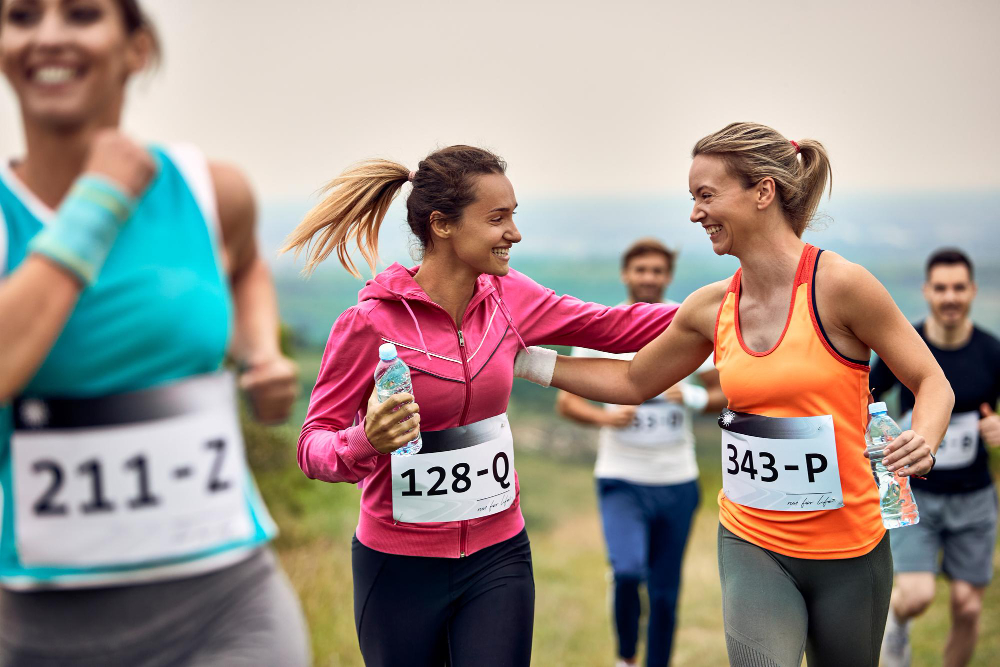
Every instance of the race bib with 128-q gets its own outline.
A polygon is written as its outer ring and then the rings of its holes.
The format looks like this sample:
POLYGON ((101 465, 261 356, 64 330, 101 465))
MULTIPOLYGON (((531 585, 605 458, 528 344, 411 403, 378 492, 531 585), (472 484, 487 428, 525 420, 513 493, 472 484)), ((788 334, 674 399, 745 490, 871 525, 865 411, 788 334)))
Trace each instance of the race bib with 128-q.
POLYGON ((513 441, 506 413, 468 425, 439 431, 421 431, 422 448, 417 455, 391 457, 393 516, 396 521, 409 523, 445 522, 472 519, 497 513, 510 508, 515 498, 513 441))

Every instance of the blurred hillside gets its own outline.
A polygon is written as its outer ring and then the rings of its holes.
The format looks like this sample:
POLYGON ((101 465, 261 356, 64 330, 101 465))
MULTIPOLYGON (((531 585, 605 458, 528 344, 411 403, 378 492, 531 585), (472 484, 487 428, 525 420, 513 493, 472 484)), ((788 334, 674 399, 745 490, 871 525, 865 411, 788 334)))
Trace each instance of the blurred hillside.
MULTIPOLYGON (((511 265, 554 290, 601 303, 614 304, 624 298, 618 277, 618 258, 624 248, 639 236, 655 236, 681 252, 674 281, 668 296, 680 300, 698 286, 730 276, 738 265, 733 257, 716 257, 700 227, 688 221, 690 201, 684 197, 653 199, 545 199, 521 201, 516 220, 524 238, 512 251, 511 265)), ((884 283, 908 318, 917 320, 926 312, 920 292, 925 258, 932 250, 949 244, 970 253, 976 265, 980 291, 973 317, 992 331, 1000 331, 1000 191, 993 192, 838 195, 825 204, 825 218, 803 238, 865 266, 884 283)), ((261 237, 271 259, 281 299, 282 316, 307 345, 322 345, 337 314, 354 304, 363 281, 356 280, 331 259, 306 281, 298 274, 303 262, 275 256, 275 250, 308 208, 308 203, 265 205, 262 210, 261 237)), ((389 211, 380 236, 383 261, 413 264, 403 205, 398 201, 389 211)))

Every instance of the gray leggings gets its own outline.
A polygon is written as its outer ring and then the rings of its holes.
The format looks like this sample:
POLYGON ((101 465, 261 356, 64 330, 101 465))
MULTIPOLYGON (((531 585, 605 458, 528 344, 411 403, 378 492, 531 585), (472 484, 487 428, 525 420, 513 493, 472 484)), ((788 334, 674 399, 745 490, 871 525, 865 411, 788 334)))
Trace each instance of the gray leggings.
POLYGON ((816 560, 787 557, 754 545, 738 537, 720 525, 718 539, 718 556, 723 599, 723 611, 729 664, 738 667, 800 667, 805 653, 810 667, 840 666, 877 667, 892 585, 892 558, 887 534, 867 555, 845 559, 816 560))
POLYGON ((309 662, 309 647, 304 619, 294 592, 269 549, 262 549, 240 563, 209 574, 159 583, 114 588, 0 593, 0 667, 253 667, 260 666, 305 667, 309 662))

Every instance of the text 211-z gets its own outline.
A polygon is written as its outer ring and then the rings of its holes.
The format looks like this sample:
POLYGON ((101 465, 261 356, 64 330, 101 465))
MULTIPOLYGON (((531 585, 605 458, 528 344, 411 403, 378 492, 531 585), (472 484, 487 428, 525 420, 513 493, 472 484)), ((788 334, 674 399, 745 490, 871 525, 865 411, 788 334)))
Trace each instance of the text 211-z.
MULTIPOLYGON (((63 467, 58 461, 43 459, 32 463, 32 470, 37 474, 49 473, 51 477, 48 489, 33 505, 33 512, 39 516, 65 516, 69 511, 68 505, 57 500, 57 496, 62 488, 65 478, 63 467)), ((89 476, 91 483, 91 500, 79 507, 83 514, 115 511, 115 503, 105 496, 103 464, 99 459, 94 458, 83 462, 77 466, 78 476, 89 476)), ((147 457, 141 453, 127 460, 123 466, 125 470, 136 472, 137 496, 126 501, 128 508, 134 510, 157 506, 161 499, 150 490, 149 474, 147 457)), ((213 457, 212 467, 205 489, 210 493, 217 493, 230 488, 230 482, 219 479, 225 455, 225 440, 214 439, 207 442, 204 447, 213 457)), ((193 471, 189 465, 174 470, 172 476, 176 480, 182 480, 191 476, 193 471)))

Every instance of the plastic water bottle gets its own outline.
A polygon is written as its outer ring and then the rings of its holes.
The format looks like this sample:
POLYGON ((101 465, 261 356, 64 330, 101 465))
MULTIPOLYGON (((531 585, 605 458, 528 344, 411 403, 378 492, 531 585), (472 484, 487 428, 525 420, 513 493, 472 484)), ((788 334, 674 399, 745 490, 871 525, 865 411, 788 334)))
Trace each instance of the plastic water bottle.
POLYGON ((911 491, 909 477, 899 477, 898 472, 890 473, 883 464, 884 448, 901 433, 901 429, 887 413, 886 403, 877 402, 869 405, 870 420, 865 434, 865 439, 873 473, 878 487, 882 520, 885 527, 889 529, 913 525, 919 522, 918 508, 911 491))
MULTIPOLYGON (((412 384, 409 370, 405 363, 399 358, 395 345, 388 343, 379 346, 379 354, 380 360, 374 373, 376 391, 379 402, 383 402, 396 393, 412 393, 412 384)), ((393 451, 392 456, 406 456, 418 453, 423 445, 418 431, 417 437, 402 447, 393 451)))

